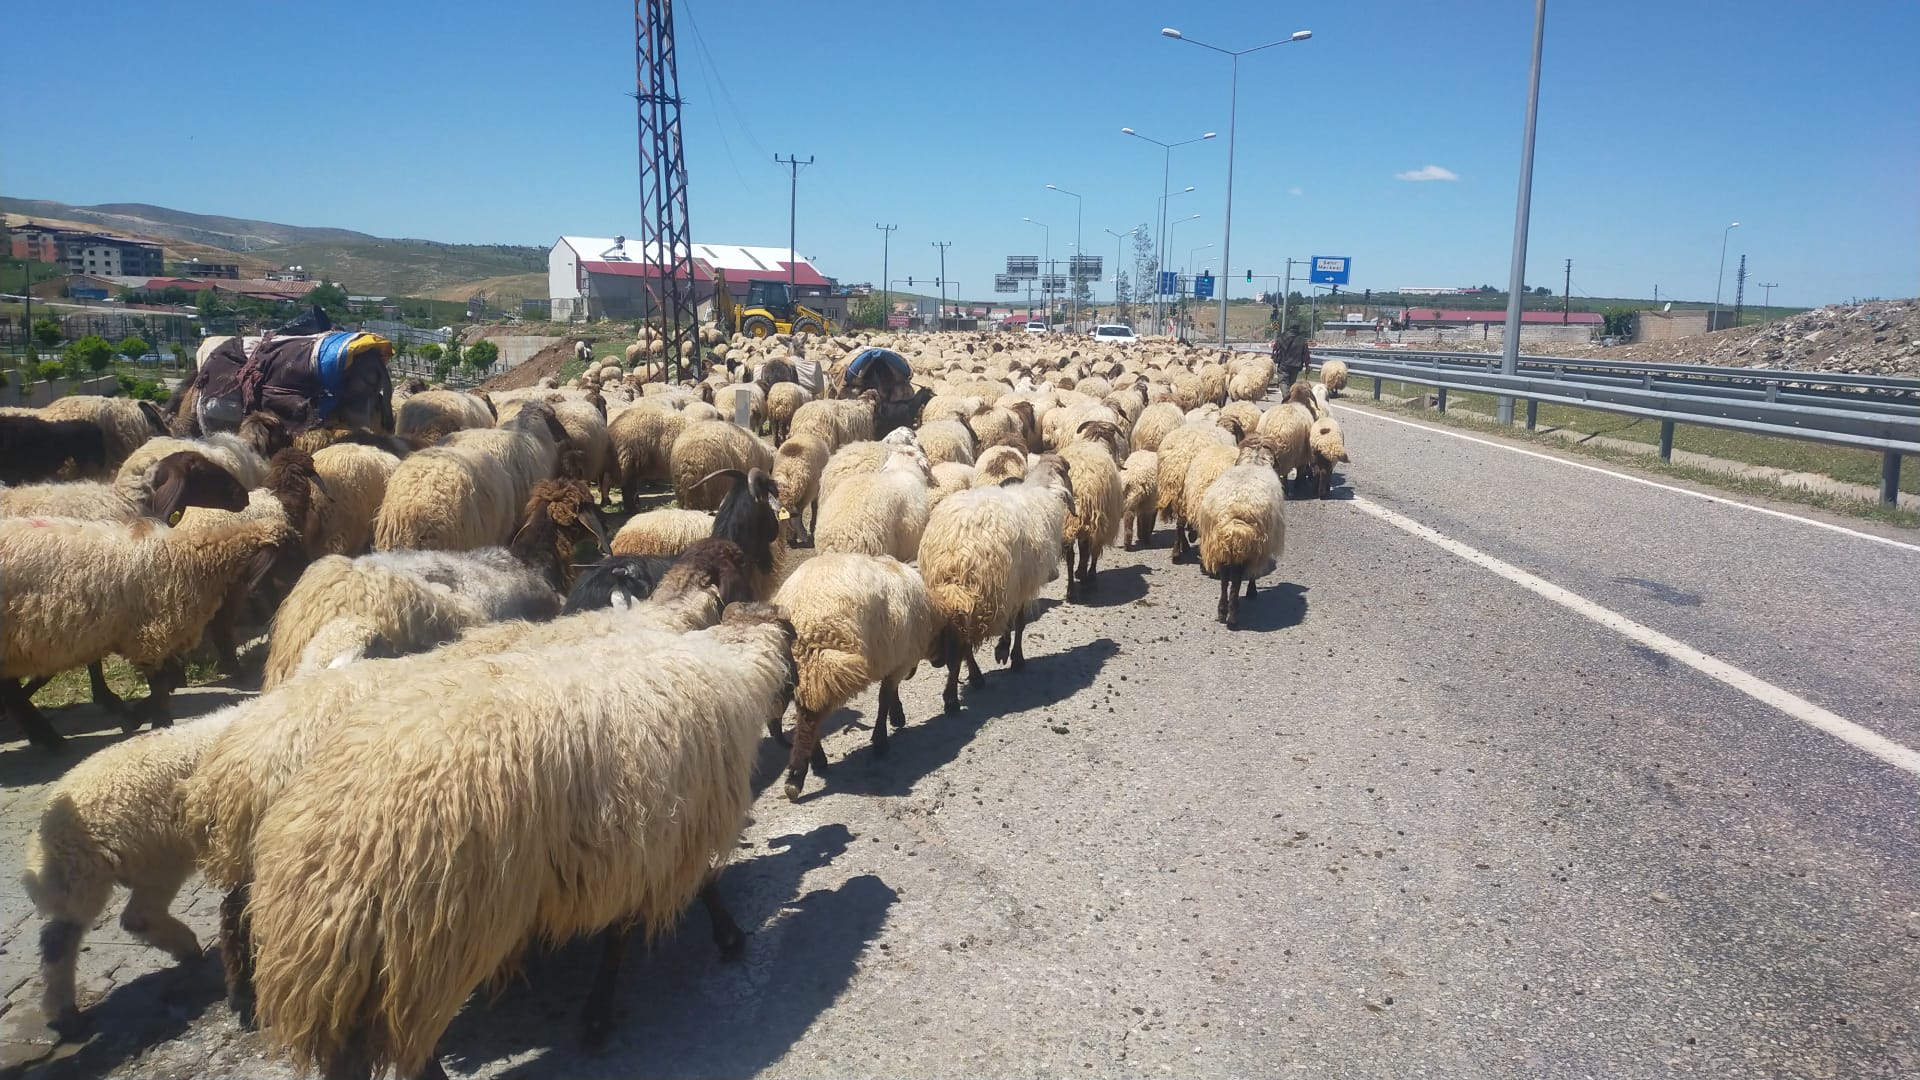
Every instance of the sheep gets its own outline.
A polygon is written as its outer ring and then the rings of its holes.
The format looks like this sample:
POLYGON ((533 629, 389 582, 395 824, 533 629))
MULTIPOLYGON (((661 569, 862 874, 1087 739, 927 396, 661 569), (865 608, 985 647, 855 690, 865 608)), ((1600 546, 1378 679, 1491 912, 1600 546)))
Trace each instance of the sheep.
POLYGON ((976 461, 973 486, 994 486, 1008 479, 1024 477, 1028 456, 1021 449, 1011 446, 1001 445, 986 448, 976 461))
POLYGON ((609 501, 610 480, 617 478, 616 460, 613 452, 604 398, 596 392, 591 392, 584 400, 551 402, 558 421, 565 430, 568 444, 582 454, 581 477, 599 488, 601 506, 609 501))
POLYGON ((512 483, 508 496, 513 514, 517 515, 539 481, 557 477, 563 450, 569 448, 568 436, 551 405, 543 401, 525 401, 514 415, 495 428, 461 430, 445 438, 443 446, 495 458, 505 467, 512 483))
POLYGON ((373 544, 376 550, 411 549, 460 550, 503 544, 514 522, 513 481, 502 461, 463 447, 434 446, 409 456, 389 475, 383 499, 374 520, 373 544))
POLYGON ((1309 440, 1313 472, 1315 476, 1317 497, 1323 499, 1330 495, 1334 464, 1350 462, 1340 426, 1329 416, 1316 421, 1311 428, 1309 440))
POLYGON ((1255 434, 1242 444, 1237 462, 1209 486, 1194 510, 1202 570, 1221 581, 1221 593, 1217 616, 1230 630, 1237 627, 1240 583, 1245 580, 1245 596, 1253 597, 1257 578, 1276 569, 1285 547, 1284 493, 1271 440, 1255 434))
POLYGON ((148 440, 168 433, 167 420, 159 407, 154 402, 127 398, 79 394, 57 399, 40 410, 38 415, 49 421, 82 420, 96 424, 103 433, 107 467, 117 466, 148 440))
POLYGON ((631 513, 639 497, 638 484, 647 481, 671 481, 671 447, 689 421, 682 412, 649 398, 621 412, 609 422, 609 436, 620 478, 623 508, 631 513))
POLYGON ((1284 480, 1289 472, 1297 472, 1300 485, 1304 485, 1313 472, 1313 459, 1310 442, 1314 417, 1306 407, 1290 401, 1269 409, 1263 416, 1256 433, 1272 444, 1279 473, 1284 480))
POLYGON ((200 439, 186 439, 167 436, 155 437, 137 447, 118 467, 116 481, 137 483, 147 476, 158 461, 171 454, 186 451, 196 452, 224 468, 250 490, 263 486, 268 469, 268 457, 262 455, 247 441, 232 433, 216 433, 200 439))
POLYGON ((774 480, 758 468, 744 471, 728 469, 715 472, 695 486, 706 486, 719 479, 731 482, 713 518, 712 537, 736 543, 747 559, 750 594, 755 601, 764 601, 771 597, 783 547, 779 519, 781 509, 774 480))
POLYGON ((0 489, 0 517, 60 517, 84 520, 130 521, 143 516, 170 523, 189 505, 236 511, 247 506, 247 490, 230 473, 197 452, 177 452, 161 459, 150 473, 109 483, 93 481, 36 484, 0 489))
POLYGON ((534 489, 510 549, 484 548, 466 552, 390 551, 349 560, 333 555, 310 566, 279 608, 272 625, 263 688, 268 691, 312 666, 330 666, 344 654, 355 659, 378 641, 394 656, 430 649, 471 626, 504 619, 547 619, 558 613, 570 582, 572 550, 577 543, 590 538, 605 550, 604 532, 590 493, 580 481, 544 481, 534 489), (331 637, 328 651, 315 655, 308 646, 325 631, 331 637))
POLYGON ((317 554, 357 555, 369 549, 373 541, 375 521, 392 475, 402 462, 398 456, 375 446, 339 441, 311 454, 316 476, 326 495, 321 503, 320 536, 308 540, 317 554))
POLYGON ((869 393, 852 400, 823 398, 803 404, 795 412, 787 434, 808 433, 821 438, 831 450, 837 450, 848 443, 873 440, 873 410, 875 395, 869 393))
POLYGON ((929 512, 938 505, 941 500, 957 492, 974 487, 977 474, 974 466, 952 462, 944 462, 931 466, 932 482, 929 488, 929 512))
POLYGON ((723 418, 730 420, 736 416, 736 394, 743 392, 748 395, 749 406, 747 430, 757 431, 766 417, 766 403, 767 391, 755 382, 723 384, 717 388, 707 387, 707 399, 720 413, 723 418))
POLYGON ((532 942, 604 931, 608 953, 585 1010, 590 1044, 609 1031, 617 960, 631 923, 650 939, 673 925, 735 842, 749 807, 757 737, 768 716, 783 710, 793 682, 792 629, 770 605, 734 605, 718 627, 681 636, 622 634, 486 659, 388 687, 379 706, 360 709, 273 803, 257 835, 250 915, 257 944, 256 985, 263 1032, 300 1064, 336 1075, 386 1071, 418 1076, 432 1062, 439 1037, 474 989, 532 942), (462 692, 461 670, 487 683, 484 693, 462 692), (389 706, 411 717, 405 726, 386 721, 389 706))
POLYGON ((792 424, 798 409, 813 399, 813 395, 794 381, 773 383, 766 391, 766 411, 772 439, 778 444, 783 444, 790 434, 792 424))
POLYGON ((1239 456, 1239 446, 1236 441, 1221 445, 1210 444, 1199 447, 1190 459, 1175 517, 1174 559, 1194 553, 1192 527, 1194 513, 1207 488, 1224 472, 1234 466, 1239 456))
POLYGON ((949 670, 942 702, 950 714, 959 708, 958 677, 964 660, 972 687, 984 686, 984 677, 973 657, 974 649, 997 633, 996 659, 1017 670, 1024 667, 1023 639, 1031 605, 1047 582, 1058 576, 1065 519, 1073 504, 1073 492, 1059 459, 1043 455, 1034 459, 1024 479, 993 487, 974 488, 945 499, 929 518, 917 559, 940 629, 929 659, 949 670))
POLYGON ((939 393, 931 397, 921 412, 922 426, 943 420, 951 420, 965 424, 992 408, 987 399, 950 393, 939 393))
POLYGON ((1133 426, 1130 438, 1131 448, 1136 451, 1158 451, 1165 435, 1181 425, 1186 418, 1179 405, 1165 401, 1152 403, 1144 408, 1133 426))
POLYGON ((1188 422, 1168 434, 1160 443, 1157 481, 1159 514, 1175 522, 1173 556, 1176 560, 1184 553, 1186 546, 1184 531, 1186 523, 1182 517, 1184 486, 1189 467, 1201 448, 1208 445, 1232 446, 1237 442, 1228 430, 1212 422, 1188 422))
POLYGON ((36 829, 28 837, 22 883, 38 914, 47 921, 40 936, 42 1001, 46 1021, 64 1037, 77 1038, 84 1028, 76 1000, 76 966, 84 936, 105 909, 117 883, 131 891, 119 922, 130 935, 188 965, 200 957, 200 946, 193 932, 167 909, 194 868, 195 848, 175 810, 177 783, 186 778, 239 711, 236 706, 169 728, 149 732, 96 752, 67 772, 52 786, 36 829))
POLYGON ((676 501, 683 509, 714 510, 724 492, 704 485, 704 479, 721 470, 772 470, 772 450, 766 443, 749 432, 727 421, 712 420, 689 423, 672 445, 670 456, 676 501))
POLYGON ((1073 493, 1074 506, 1065 519, 1063 537, 1068 574, 1066 591, 1068 600, 1092 592, 1100 555, 1118 536, 1123 510, 1123 483, 1114 455, 1126 440, 1117 427, 1106 421, 1088 420, 1076 432, 1083 436, 1067 444, 1059 453, 1073 493))
POLYGON ((1229 368, 1227 393, 1230 400, 1235 401, 1255 402, 1264 399, 1270 386, 1274 382, 1276 369, 1274 362, 1270 356, 1255 354, 1236 360, 1229 368))
POLYGON ((997 445, 1016 445, 1023 449, 1033 449, 1037 433, 1037 425, 1033 403, 1026 401, 1019 401, 1008 404, 998 405, 965 421, 975 439, 976 453, 987 447, 997 445))
POLYGON ((17 484, 48 480, 71 466, 71 475, 91 475, 108 468, 107 436, 97 424, 83 420, 49 420, 29 415, 0 415, 0 483, 17 484))
POLYGON ((1244 400, 1232 400, 1220 409, 1217 415, 1220 420, 1231 420, 1238 424, 1243 431, 1250 432, 1255 430, 1262 415, 1262 410, 1256 403, 1244 400))
MULTIPOLYGON (((871 683, 880 681, 879 704, 871 727, 873 755, 884 758, 888 750, 888 726, 904 727, 905 717, 897 686, 925 659, 936 629, 928 590, 917 572, 895 558, 862 554, 832 553, 819 555, 795 570, 772 599, 795 628, 794 658, 799 676, 794 697, 796 716, 784 792, 789 800, 798 800, 810 763, 817 772, 826 772, 826 757, 819 744, 822 720, 871 683)), ((783 742, 776 717, 769 732, 783 742)))
POLYGON ((0 705, 13 713, 36 744, 55 749, 63 742, 14 680, 50 675, 118 653, 147 674, 150 695, 129 719, 128 730, 146 721, 166 727, 169 694, 185 680, 181 656, 196 643, 228 594, 262 579, 283 551, 298 546, 298 534, 283 521, 242 518, 203 530, 170 529, 145 519, 128 522, 82 522, 60 519, 0 519, 0 564, 8 568, 3 617, 0 621, 0 705))
POLYGON ((1326 360, 1320 368, 1320 382, 1327 387, 1329 396, 1338 397, 1348 384, 1349 372, 1348 365, 1344 360, 1326 360))
POLYGON ((1122 470, 1122 524, 1125 549, 1131 551, 1137 547, 1151 547, 1158 502, 1158 455, 1155 451, 1137 450, 1129 455, 1122 470))
POLYGON ((1285 402, 1296 404, 1305 409, 1312 420, 1317 420, 1329 414, 1324 396, 1326 392, 1324 385, 1296 382, 1288 390, 1284 398, 1285 402))
POLYGON ((428 390, 410 396, 400 405, 395 424, 395 434, 412 435, 431 428, 443 435, 456 430, 493 427, 495 423, 495 413, 490 398, 475 394, 444 390, 428 390))
POLYGON ((911 453, 897 451, 879 470, 849 476, 823 496, 820 517, 815 530, 815 545, 818 551, 888 555, 905 562, 914 559, 930 512, 927 467, 911 453))
POLYGON ((916 432, 916 438, 930 464, 949 462, 965 464, 974 464, 974 437, 964 424, 953 420, 937 420, 923 423, 916 432))
MULTIPOLYGON (((824 441, 815 435, 803 433, 789 436, 781 444, 775 456, 773 474, 779 499, 790 515, 788 527, 790 543, 807 543, 810 528, 802 523, 803 514, 811 508, 811 528, 817 528, 819 513, 819 491, 822 475, 831 455, 824 441)), ((794 385, 785 383, 778 386, 794 385)))
POLYGON ((711 535, 714 517, 701 511, 667 508, 637 514, 627 520, 610 541, 611 554, 623 556, 670 556, 678 554, 694 541, 711 535))

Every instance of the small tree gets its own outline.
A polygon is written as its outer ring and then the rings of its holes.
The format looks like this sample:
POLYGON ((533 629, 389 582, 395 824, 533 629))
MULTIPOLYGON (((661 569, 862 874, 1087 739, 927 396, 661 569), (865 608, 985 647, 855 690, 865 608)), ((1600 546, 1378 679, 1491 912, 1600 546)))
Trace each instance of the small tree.
POLYGON ((140 337, 130 335, 122 340, 114 350, 121 356, 130 361, 136 361, 151 350, 149 343, 140 337))
POLYGON ((99 372, 104 370, 111 364, 115 347, 97 335, 89 335, 66 346, 62 354, 62 365, 68 377, 79 378, 87 371, 99 372))
POLYGON ((870 295, 854 300, 849 304, 848 319, 851 327, 859 329, 884 329, 886 316, 885 306, 881 296, 870 295))
POLYGON ((348 296, 343 288, 329 281, 325 281, 308 292, 302 300, 306 303, 318 306, 337 321, 345 318, 348 314, 348 296))
POLYGON ((52 318, 43 318, 34 321, 32 328, 33 341, 36 347, 43 350, 49 350, 58 346, 64 336, 60 324, 52 318))
POLYGON ((498 359, 499 351, 497 344, 490 340, 483 338, 466 348, 463 363, 471 371, 477 373, 485 371, 498 359))

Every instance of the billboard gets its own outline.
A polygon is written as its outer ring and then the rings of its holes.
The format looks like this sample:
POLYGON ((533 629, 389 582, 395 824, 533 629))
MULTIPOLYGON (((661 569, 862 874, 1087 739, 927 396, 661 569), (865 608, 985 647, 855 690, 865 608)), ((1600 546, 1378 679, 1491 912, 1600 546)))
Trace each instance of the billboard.
POLYGON ((1008 256, 1006 262, 1006 275, 1024 279, 1031 279, 1039 276, 1039 256, 1008 256))
POLYGON ((1067 291, 1066 275, 1058 274, 1041 275, 1041 288, 1044 293, 1055 295, 1063 293, 1067 291))
POLYGON ((1012 274, 995 274, 994 279, 994 290, 998 293, 1016 293, 1022 290, 1021 279, 1012 274))
POLYGON ((1350 266, 1350 257, 1339 257, 1317 256, 1312 259, 1309 281, 1314 284, 1341 285, 1349 284, 1350 266))
POLYGON ((1075 255, 1070 257, 1068 273, 1071 277, 1079 279, 1097 280, 1103 277, 1103 266, 1102 257, 1098 255, 1075 255))

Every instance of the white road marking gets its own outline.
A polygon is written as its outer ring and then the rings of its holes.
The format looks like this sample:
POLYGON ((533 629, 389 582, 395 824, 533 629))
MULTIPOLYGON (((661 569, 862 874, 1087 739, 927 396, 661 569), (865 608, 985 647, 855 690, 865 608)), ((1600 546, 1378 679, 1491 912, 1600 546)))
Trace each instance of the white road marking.
POLYGON ((1641 477, 1446 429, 1383 415, 1372 410, 1337 404, 1333 408, 1369 418, 1455 438, 1629 481, 1662 490, 1816 527, 1920 554, 1920 545, 1860 531, 1823 521, 1741 502, 1720 496, 1662 483, 1641 477))
POLYGON ((1920 776, 1920 751, 1906 747, 1745 671, 1470 546, 1446 536, 1410 518, 1360 497, 1348 500, 1355 508, 1527 589, 1637 643, 1680 662, 1808 726, 1825 733, 1915 776, 1920 776))

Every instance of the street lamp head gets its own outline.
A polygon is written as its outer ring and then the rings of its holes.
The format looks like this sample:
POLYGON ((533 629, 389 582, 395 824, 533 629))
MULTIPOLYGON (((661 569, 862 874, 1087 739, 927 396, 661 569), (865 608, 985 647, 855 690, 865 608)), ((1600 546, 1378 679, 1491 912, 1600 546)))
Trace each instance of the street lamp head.
POLYGON ((1169 27, 1163 27, 1160 32, 1162 36, 1175 39, 1181 39, 1183 36, 1179 30, 1169 27))
POLYGON ((1311 30, 1300 30, 1293 33, 1290 37, 1290 41, 1300 41, 1310 39, 1313 33, 1311 30))
POLYGON ((1138 134, 1130 127, 1122 127, 1121 129, 1122 133, 1133 135, 1138 134))
POLYGON ((1060 190, 1053 184, 1049 184, 1045 187, 1050 190, 1060 190))
POLYGON ((1217 132, 1207 132, 1200 137, 1204 140, 1210 140, 1217 137, 1217 132))
POLYGON ((1193 186, 1188 186, 1183 189, 1183 193, 1193 192, 1196 188, 1193 186))
POLYGON ((1737 221, 1735 221, 1728 226, 1729 229, 1735 227, 1739 227, 1741 223, 1737 221))

